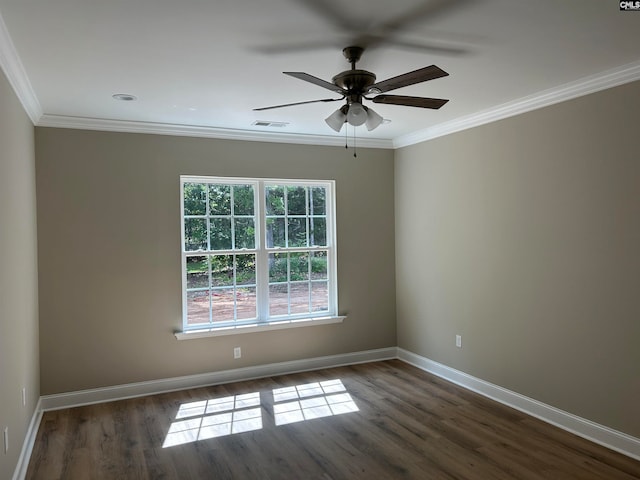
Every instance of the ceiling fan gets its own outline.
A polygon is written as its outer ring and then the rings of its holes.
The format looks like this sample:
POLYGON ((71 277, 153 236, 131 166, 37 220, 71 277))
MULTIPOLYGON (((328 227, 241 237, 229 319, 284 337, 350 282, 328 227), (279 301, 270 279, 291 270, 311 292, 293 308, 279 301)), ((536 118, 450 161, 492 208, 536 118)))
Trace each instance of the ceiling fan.
POLYGON ((445 99, 430 98, 384 94, 389 91, 446 76, 449 74, 433 64, 429 66, 394 77, 376 83, 376 76, 371 72, 355 68, 364 50, 364 47, 352 46, 343 49, 344 56, 351 65, 351 69, 338 74, 329 82, 303 72, 282 72, 285 74, 324 88, 341 95, 341 98, 330 98, 292 103, 253 109, 257 111, 321 102, 332 102, 346 100, 345 104, 324 120, 334 131, 339 132, 345 123, 355 126, 365 125, 369 131, 378 127, 384 119, 372 109, 363 105, 363 99, 377 103, 434 109, 438 109, 449 101, 445 99), (375 95, 370 97, 366 95, 375 95))

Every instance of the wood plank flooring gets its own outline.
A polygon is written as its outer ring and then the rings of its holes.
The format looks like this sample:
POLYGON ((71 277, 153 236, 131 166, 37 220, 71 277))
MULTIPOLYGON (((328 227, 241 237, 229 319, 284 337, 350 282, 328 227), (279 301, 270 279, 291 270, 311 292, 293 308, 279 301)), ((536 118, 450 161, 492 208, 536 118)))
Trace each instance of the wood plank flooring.
POLYGON ((27 479, 99 480, 104 479, 334 479, 431 479, 533 480, 538 479, 623 480, 640 479, 640 462, 594 444, 396 360, 391 360, 195 389, 44 413, 27 473, 27 479))

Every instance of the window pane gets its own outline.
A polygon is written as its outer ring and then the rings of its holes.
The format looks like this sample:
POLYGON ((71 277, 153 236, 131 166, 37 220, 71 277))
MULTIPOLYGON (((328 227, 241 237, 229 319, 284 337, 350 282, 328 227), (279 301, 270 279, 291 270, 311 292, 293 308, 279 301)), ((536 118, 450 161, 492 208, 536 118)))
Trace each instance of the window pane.
POLYGON ((309 215, 326 215, 326 189, 323 187, 311 187, 310 190, 310 210, 309 215))
POLYGON ((266 204, 266 215, 285 215, 284 200, 284 188, 280 186, 271 186, 265 188, 266 204))
POLYGON ((299 187, 291 186, 287 188, 287 210, 289 215, 306 215, 306 193, 307 189, 304 187, 299 187))
POLYGON ((313 280, 322 279, 327 279, 327 252, 313 252, 311 259, 311 277, 313 280))
POLYGON ((185 218, 184 223, 185 233, 185 251, 207 250, 207 233, 206 220, 204 219, 185 218))
POLYGON ((291 284, 290 295, 290 310, 291 314, 300 313, 306 313, 310 311, 309 306, 309 283, 297 283, 295 284, 291 284))
POLYGON ((250 185, 238 185, 233 187, 234 199, 234 215, 254 215, 254 188, 250 185))
POLYGON ((184 196, 184 215, 206 215, 206 184, 185 183, 183 188, 184 196))
POLYGON ((326 219, 323 217, 310 217, 310 244, 313 246, 326 246, 327 242, 326 241, 327 237, 326 232, 326 219))
POLYGON ((210 220, 211 250, 224 250, 232 248, 231 227, 231 218, 214 218, 210 220))
POLYGON ((277 253, 269 254, 269 283, 282 282, 287 282, 287 254, 277 253))
POLYGON ((305 252, 299 253, 290 253, 290 281, 297 281, 308 280, 309 276, 309 254, 305 252))
POLYGON ((215 322, 234 320, 234 290, 232 286, 231 288, 219 289, 213 290, 212 299, 212 320, 215 322))
POLYGON ((288 284, 281 284, 277 285, 269 285, 269 312, 270 316, 287 315, 288 313, 288 284))
POLYGON ((238 249, 244 248, 251 249, 255 248, 255 233, 254 218, 235 218, 234 222, 235 226, 235 248, 238 249))
POLYGON ((207 257, 203 256, 199 257, 187 257, 186 261, 187 277, 187 289, 206 287, 209 287, 209 281, 207 257))
POLYGON ((209 184, 209 215, 231 215, 231 186, 222 184, 209 184))
POLYGON ((311 285, 312 290, 311 294, 312 302, 312 311, 316 312, 321 311, 328 311, 328 287, 327 282, 312 282, 311 285))
POLYGON ((233 255, 210 255, 212 282, 212 286, 233 286, 233 255))
POLYGON ((285 218, 268 218, 266 222, 266 239, 267 247, 271 248, 276 247, 285 247, 285 218))
POLYGON ((236 285, 256 285, 256 277, 255 254, 249 254, 247 255, 236 255, 236 285))
POLYGON ((256 287, 245 287, 237 289, 236 298, 236 307, 237 311, 236 315, 238 320, 257 318, 256 287))
POLYGON ((307 241, 306 218, 288 218, 288 247, 307 247, 307 241))
POLYGON ((209 291, 197 291, 195 292, 187 292, 187 323, 190 325, 209 323, 209 291))

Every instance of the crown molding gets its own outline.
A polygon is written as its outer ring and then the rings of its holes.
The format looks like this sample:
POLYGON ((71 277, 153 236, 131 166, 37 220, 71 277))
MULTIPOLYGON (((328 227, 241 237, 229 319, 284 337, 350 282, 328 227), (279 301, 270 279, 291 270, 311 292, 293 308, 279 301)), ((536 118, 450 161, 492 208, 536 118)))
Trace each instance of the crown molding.
POLYGON ((0 15, 0 65, 15 93, 33 124, 37 124, 43 114, 41 106, 37 98, 13 43, 1 14, 0 15))
POLYGON ((393 148, 395 149, 416 144, 425 141, 520 114, 586 95, 634 81, 640 80, 640 60, 593 75, 507 103, 447 122, 416 132, 398 137, 393 140, 393 148))
MULTIPOLYGON (((327 146, 339 146, 344 147, 344 137, 286 133, 280 133, 202 126, 167 124, 162 123, 129 121, 102 119, 44 114, 35 126, 44 127, 63 128, 134 133, 213 138, 237 140, 327 146)), ((393 149, 393 142, 389 139, 376 139, 358 138, 358 148, 393 149)))

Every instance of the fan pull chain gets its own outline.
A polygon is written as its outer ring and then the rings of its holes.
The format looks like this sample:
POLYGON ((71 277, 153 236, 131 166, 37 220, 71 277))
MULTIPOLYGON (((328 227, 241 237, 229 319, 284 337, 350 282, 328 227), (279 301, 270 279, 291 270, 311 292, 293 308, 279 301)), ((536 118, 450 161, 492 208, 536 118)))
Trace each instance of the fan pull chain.
MULTIPOLYGON (((354 152, 353 156, 357 159, 357 155, 356 134, 356 128, 354 125, 353 130, 353 142, 354 152)), ((349 127, 348 123, 345 128, 345 149, 348 149, 348 125, 349 127)))
POLYGON ((357 154, 356 135, 356 128, 354 125, 353 130, 353 139, 354 151, 354 155, 353 153, 354 158, 357 158, 357 154))
POLYGON ((345 149, 348 149, 348 123, 345 127, 345 149))

